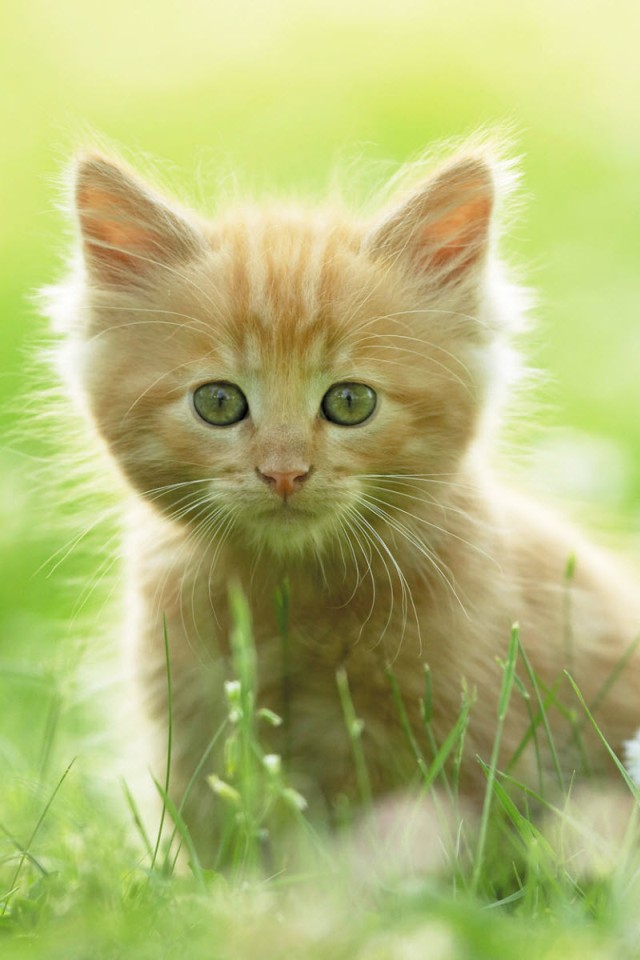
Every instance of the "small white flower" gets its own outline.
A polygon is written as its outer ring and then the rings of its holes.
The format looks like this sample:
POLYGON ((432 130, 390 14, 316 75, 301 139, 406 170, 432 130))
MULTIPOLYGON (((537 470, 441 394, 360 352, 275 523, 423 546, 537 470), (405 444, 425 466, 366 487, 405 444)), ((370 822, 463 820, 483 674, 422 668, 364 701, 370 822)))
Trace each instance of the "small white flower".
POLYGON ((633 739, 629 740, 624 743, 624 762, 630 776, 639 787, 640 785, 640 728, 636 733, 633 739))
POLYGON ((267 754, 263 756, 263 764, 268 773, 275 776, 279 775, 281 771, 281 757, 277 754, 267 754))
POLYGON ((239 680, 225 681, 224 688, 229 710, 229 719, 232 724, 238 724, 242 716, 242 688, 239 680))
POLYGON ((234 703, 239 700, 241 692, 241 683, 237 680, 232 680, 224 682, 224 688, 227 699, 230 703, 234 703))

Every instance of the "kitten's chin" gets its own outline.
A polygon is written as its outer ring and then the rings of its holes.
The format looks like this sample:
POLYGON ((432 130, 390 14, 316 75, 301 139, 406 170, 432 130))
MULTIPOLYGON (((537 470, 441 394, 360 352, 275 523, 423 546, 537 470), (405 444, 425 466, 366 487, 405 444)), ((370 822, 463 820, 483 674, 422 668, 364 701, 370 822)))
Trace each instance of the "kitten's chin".
POLYGON ((245 524, 251 545, 255 548, 266 548, 280 557, 293 556, 316 552, 321 549, 330 534, 332 524, 326 515, 322 516, 311 510, 291 505, 286 505, 279 509, 248 517, 245 524))

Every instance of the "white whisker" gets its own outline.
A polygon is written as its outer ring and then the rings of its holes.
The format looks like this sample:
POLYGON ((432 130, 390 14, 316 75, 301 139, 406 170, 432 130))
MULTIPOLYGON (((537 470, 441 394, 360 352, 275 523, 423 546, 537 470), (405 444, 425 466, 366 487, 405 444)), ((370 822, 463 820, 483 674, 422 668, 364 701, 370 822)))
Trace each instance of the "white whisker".
MULTIPOLYGON (((367 555, 361 540, 354 528, 354 522, 357 517, 357 511, 352 510, 349 517, 344 517, 343 519, 363 556, 366 566, 366 572, 369 576, 371 580, 372 597, 369 609, 367 615, 361 624, 354 644, 359 643, 365 628, 372 616, 376 603, 376 582, 372 567, 372 554, 367 555)), ((352 595, 347 602, 349 602, 355 594, 362 581, 360 577, 355 551, 353 551, 354 559, 356 567, 358 579, 352 595)))
MULTIPOLYGON (((452 531, 438 525, 424 517, 418 516, 394 504, 393 510, 402 514, 417 522, 425 525, 447 537, 454 539, 463 544, 489 561, 498 565, 495 559, 475 543, 460 536, 452 531)), ((390 507, 388 502, 370 494, 363 494, 367 499, 385 507, 390 507)))
POLYGON ((447 586, 451 594, 456 600, 468 620, 469 615, 457 592, 450 573, 441 560, 421 539, 397 519, 393 517, 379 506, 373 503, 364 495, 360 495, 359 500, 373 513, 387 525, 394 530, 416 549, 418 553, 427 561, 429 566, 447 586))
MULTIPOLYGON (((394 593, 393 584, 388 566, 384 557, 376 544, 376 540, 372 536, 372 529, 363 516, 358 511, 353 517, 354 522, 366 540, 379 557, 386 574, 389 588, 390 603, 386 621, 380 634, 373 645, 374 648, 382 642, 389 627, 392 621, 394 604, 394 593)), ((371 564, 370 569, 373 584, 375 590, 375 578, 371 564)), ((371 615, 375 606, 375 593, 369 615, 371 615)), ((404 629, 405 617, 403 608, 403 635, 404 629)), ((369 616, 365 622, 368 622, 369 616)))

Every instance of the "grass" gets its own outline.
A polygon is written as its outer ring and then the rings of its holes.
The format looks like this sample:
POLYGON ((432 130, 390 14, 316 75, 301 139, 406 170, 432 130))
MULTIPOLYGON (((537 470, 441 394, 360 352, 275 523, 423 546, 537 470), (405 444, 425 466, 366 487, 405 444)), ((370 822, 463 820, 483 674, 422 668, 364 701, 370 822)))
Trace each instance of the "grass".
MULTIPOLYGON (((163 801, 159 823, 140 811, 126 785, 121 802, 100 793, 100 784, 72 759, 61 771, 9 778, 0 798, 0 956, 61 958, 162 957, 216 958, 265 957, 447 960, 460 957, 594 958, 638 956, 640 861, 637 789, 619 763, 620 792, 603 798, 595 788, 558 805, 517 783, 498 763, 502 730, 512 697, 528 696, 523 678, 531 670, 514 625, 505 660, 493 751, 488 759, 477 758, 486 775, 485 801, 479 821, 459 807, 456 770, 474 697, 464 695, 459 721, 443 744, 435 744, 430 724, 430 685, 427 671, 420 732, 404 727, 416 760, 414 793, 378 814, 372 802, 361 738, 364 729, 354 710, 344 670, 336 678, 363 805, 342 811, 342 827, 331 836, 307 819, 304 799, 288 785, 284 759, 264 752, 259 737, 264 724, 279 724, 280 717, 256 706, 257 664, 245 597, 232 590, 234 678, 227 683, 228 720, 216 735, 226 740, 224 768, 208 778, 225 811, 220 839, 222 869, 204 870, 178 809, 168 800, 169 779, 156 786, 163 801), (176 867, 181 847, 183 867, 176 867)), ((536 688, 530 737, 543 730, 553 693, 536 688)), ((292 601, 285 586, 278 596, 281 630, 288 639, 286 611, 292 601)), ((402 720, 407 714, 391 671, 389 693, 402 720)), ((587 722, 598 727, 576 688, 576 704, 587 722)), ((171 690, 170 640, 167 636, 167 681, 171 690)), ((171 695, 167 755, 171 754, 171 695)), ((42 736, 52 739, 50 725, 45 724, 42 736)))

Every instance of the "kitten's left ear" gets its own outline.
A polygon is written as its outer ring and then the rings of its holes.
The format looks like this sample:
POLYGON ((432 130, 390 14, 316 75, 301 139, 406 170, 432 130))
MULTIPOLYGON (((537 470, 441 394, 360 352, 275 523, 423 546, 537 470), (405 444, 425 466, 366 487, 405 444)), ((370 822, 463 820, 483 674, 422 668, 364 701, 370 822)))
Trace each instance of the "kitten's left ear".
POLYGON ((372 255, 404 265, 410 272, 437 286, 463 281, 484 258, 488 249, 491 217, 495 199, 494 173, 491 164, 482 157, 471 156, 459 158, 427 182, 375 228, 366 241, 366 247, 372 255))
POLYGON ((81 157, 76 166, 75 177, 75 203, 79 221, 85 261, 90 274, 100 282, 113 286, 120 286, 138 282, 155 270, 181 264, 194 257, 204 248, 203 238, 194 226, 125 167, 99 154, 92 153, 81 157))

